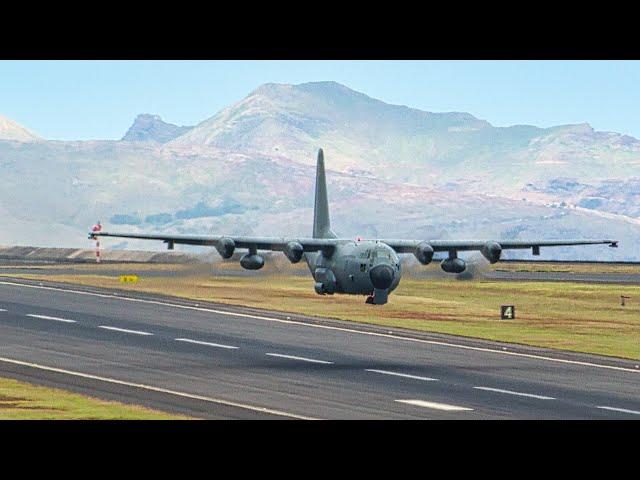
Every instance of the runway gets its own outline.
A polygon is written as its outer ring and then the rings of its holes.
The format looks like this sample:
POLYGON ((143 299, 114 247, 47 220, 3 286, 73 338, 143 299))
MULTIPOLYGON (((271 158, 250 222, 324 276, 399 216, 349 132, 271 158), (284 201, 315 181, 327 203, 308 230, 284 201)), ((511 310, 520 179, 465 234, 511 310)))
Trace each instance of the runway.
POLYGON ((122 294, 101 289, 5 278, 0 281, 0 375, 85 393, 98 397, 135 403, 202 418, 319 419, 640 419, 640 369, 637 362, 453 337, 355 325, 350 323, 137 293, 122 294))

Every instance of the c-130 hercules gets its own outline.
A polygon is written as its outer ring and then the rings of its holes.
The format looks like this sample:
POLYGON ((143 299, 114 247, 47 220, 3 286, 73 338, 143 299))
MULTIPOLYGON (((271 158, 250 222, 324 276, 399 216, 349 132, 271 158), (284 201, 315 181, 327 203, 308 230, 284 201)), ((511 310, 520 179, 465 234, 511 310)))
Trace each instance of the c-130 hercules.
POLYGON ((607 244, 611 247, 617 247, 617 240, 553 240, 549 241, 437 240, 395 240, 391 239, 355 240, 339 238, 331 231, 323 153, 320 148, 317 159, 313 229, 313 238, 244 237, 240 236, 203 236, 90 232, 88 237, 94 240, 97 236, 157 240, 167 243, 169 249, 173 249, 175 244, 214 246, 223 258, 230 259, 236 248, 249 250, 240 260, 241 267, 250 270, 258 270, 264 266, 264 258, 258 254, 258 250, 282 251, 293 264, 305 260, 315 281, 315 292, 321 295, 344 294, 367 295, 366 304, 386 304, 389 295, 399 284, 402 272, 398 254, 413 254, 421 264, 426 265, 432 261, 435 252, 448 252, 448 257, 441 262, 441 269, 449 273, 462 273, 466 267, 465 261, 457 257, 458 251, 479 251, 491 263, 497 263, 503 249, 532 249, 533 255, 539 255, 540 247, 598 244, 607 244))

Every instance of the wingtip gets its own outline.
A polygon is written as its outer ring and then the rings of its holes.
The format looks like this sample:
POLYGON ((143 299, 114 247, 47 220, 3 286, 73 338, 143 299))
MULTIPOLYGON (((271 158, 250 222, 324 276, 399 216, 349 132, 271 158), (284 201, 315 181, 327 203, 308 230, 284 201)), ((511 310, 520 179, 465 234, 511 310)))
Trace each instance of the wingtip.
POLYGON ((324 158, 323 149, 321 148, 319 148, 317 156, 318 162, 324 162, 324 158))

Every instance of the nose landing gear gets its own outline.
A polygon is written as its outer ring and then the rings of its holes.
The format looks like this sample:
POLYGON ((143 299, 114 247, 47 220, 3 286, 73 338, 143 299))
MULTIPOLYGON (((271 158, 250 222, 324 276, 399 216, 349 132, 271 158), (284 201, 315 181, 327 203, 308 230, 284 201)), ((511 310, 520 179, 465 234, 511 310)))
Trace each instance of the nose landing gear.
POLYGON ((380 305, 388 303, 388 289, 374 289, 373 295, 369 295, 366 300, 365 304, 371 304, 380 305))

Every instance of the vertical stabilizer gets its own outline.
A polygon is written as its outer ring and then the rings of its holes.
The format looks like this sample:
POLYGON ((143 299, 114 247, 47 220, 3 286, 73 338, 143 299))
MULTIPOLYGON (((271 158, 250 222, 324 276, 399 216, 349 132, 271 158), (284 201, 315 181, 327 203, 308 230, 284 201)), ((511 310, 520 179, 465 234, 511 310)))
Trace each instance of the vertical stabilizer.
POLYGON ((315 191, 314 211, 313 234, 313 238, 337 238, 330 228, 330 222, 326 181, 323 150, 319 148, 317 160, 316 180, 315 191))

